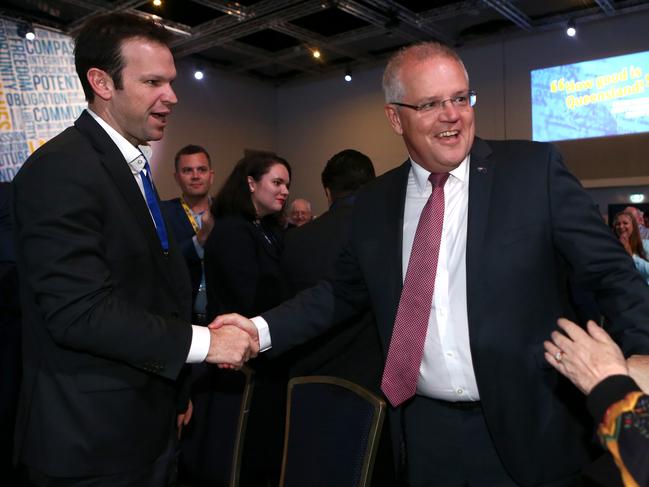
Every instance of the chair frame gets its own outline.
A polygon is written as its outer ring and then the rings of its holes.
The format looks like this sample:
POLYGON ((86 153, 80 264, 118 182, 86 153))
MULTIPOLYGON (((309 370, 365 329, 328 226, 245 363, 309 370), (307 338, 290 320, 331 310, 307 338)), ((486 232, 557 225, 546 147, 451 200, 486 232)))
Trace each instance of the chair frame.
POLYGON ((245 384, 241 402, 241 406, 238 420, 237 433, 233 450, 233 454, 229 487, 238 487, 240 479, 240 474, 243 450, 245 436, 247 424, 247 420, 250 409, 250 405, 254 388, 254 370, 245 365, 240 370, 246 377, 245 384))
POLYGON ((304 384, 329 384, 349 390, 370 403, 373 408, 372 419, 368 436, 368 442, 363 461, 358 487, 366 487, 370 485, 380 435, 386 412, 386 402, 375 394, 352 382, 341 378, 329 376, 305 376, 292 378, 288 384, 286 421, 280 482, 280 487, 284 487, 288 457, 288 444, 290 431, 291 405, 292 394, 294 387, 304 384))

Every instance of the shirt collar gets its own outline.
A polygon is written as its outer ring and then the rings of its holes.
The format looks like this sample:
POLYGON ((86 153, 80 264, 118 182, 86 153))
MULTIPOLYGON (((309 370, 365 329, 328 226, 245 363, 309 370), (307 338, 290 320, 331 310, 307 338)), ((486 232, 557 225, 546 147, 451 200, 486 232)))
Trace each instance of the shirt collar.
POLYGON ((88 108, 87 111, 94 119, 105 131, 118 148, 127 162, 131 171, 134 175, 139 174, 144 168, 147 161, 150 161, 152 154, 152 149, 150 145, 140 145, 137 147, 134 146, 97 114, 88 108))
MULTIPOLYGON (((417 163, 411 158, 410 159, 411 165, 416 185, 422 194, 426 189, 431 172, 426 169, 417 163)), ((470 160, 470 153, 465 158, 456 168, 448 173, 461 182, 464 182, 467 178, 467 172, 470 160)))

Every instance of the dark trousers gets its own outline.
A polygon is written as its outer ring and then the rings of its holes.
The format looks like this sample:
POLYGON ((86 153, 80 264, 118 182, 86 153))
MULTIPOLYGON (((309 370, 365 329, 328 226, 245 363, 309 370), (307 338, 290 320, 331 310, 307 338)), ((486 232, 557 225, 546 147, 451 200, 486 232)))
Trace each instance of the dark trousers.
POLYGON ((415 397, 404 409, 404 432, 407 455, 407 470, 411 487, 429 487, 433 486, 454 487, 480 486, 489 487, 512 487, 516 485, 504 468, 491 439, 479 404, 460 404, 448 403, 419 396, 415 397))
MULTIPOLYGON (((499 457, 487 427, 483 412, 479 403, 451 403, 418 396, 404 407, 403 421, 407 458, 407 470, 411 487, 513 487, 518 485, 510 476, 499 457)), ((573 487, 582 486, 582 479, 578 476, 560 479, 543 485, 547 487, 573 487)))
POLYGON ((53 477, 26 466, 21 466, 21 486, 26 487, 175 487, 177 478, 177 438, 172 437, 162 454, 152 463, 139 468, 133 471, 110 475, 89 477, 53 477))

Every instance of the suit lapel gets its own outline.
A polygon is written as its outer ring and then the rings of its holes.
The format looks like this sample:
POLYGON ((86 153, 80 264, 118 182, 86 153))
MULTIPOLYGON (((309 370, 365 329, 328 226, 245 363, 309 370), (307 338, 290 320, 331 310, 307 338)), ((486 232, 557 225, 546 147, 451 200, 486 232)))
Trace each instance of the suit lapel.
POLYGON ((483 244, 488 222, 491 189, 496 168, 491 156, 492 152, 488 144, 481 139, 476 138, 471 151, 469 189, 467 234, 466 257, 467 287, 467 297, 469 309, 469 323, 471 323, 471 300, 479 295, 478 285, 481 280, 476 277, 480 275, 478 267, 484 258, 483 252, 484 248, 483 244))
MULTIPOLYGON (((74 122, 78 130, 87 137, 97 152, 101 162, 126 201, 128 206, 135 217, 138 225, 144 234, 155 258, 164 275, 169 279, 164 255, 158 234, 145 201, 131 171, 122 154, 106 133, 86 111, 74 122)), ((171 233, 167 224, 167 234, 171 233)))
POLYGON ((258 227, 254 224, 259 244, 264 251, 268 254, 271 259, 279 262, 280 258, 279 237, 272 229, 266 227, 260 223, 258 227))
POLYGON ((387 227, 387 233, 386 244, 390 246, 387 248, 388 262, 390 262, 394 270, 390 273, 396 280, 391 288, 398 291, 391 298, 395 300, 395 314, 398 304, 403 284, 403 267, 402 263, 403 257, 403 231, 405 204, 408 179, 411 166, 410 161, 408 160, 399 167, 395 173, 395 181, 390 183, 386 200, 388 214, 386 219, 387 227))
POLYGON ((194 237, 195 232, 189 217, 183 208, 181 198, 179 197, 168 201, 162 202, 163 208, 168 211, 162 211, 167 227, 168 228, 173 226, 175 230, 183 232, 179 235, 194 237))

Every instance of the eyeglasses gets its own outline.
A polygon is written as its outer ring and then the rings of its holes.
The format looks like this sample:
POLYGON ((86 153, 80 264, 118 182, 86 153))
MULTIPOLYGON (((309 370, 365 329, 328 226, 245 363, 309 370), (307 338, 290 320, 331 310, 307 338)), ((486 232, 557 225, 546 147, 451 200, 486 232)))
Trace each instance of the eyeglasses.
POLYGON ((455 107, 459 109, 464 109, 468 107, 472 107, 476 104, 477 98, 477 92, 472 90, 467 91, 446 99, 438 100, 433 100, 419 105, 415 105, 398 102, 390 102, 390 104, 412 109, 418 112, 429 113, 436 113, 442 110, 446 102, 450 102, 455 107))

